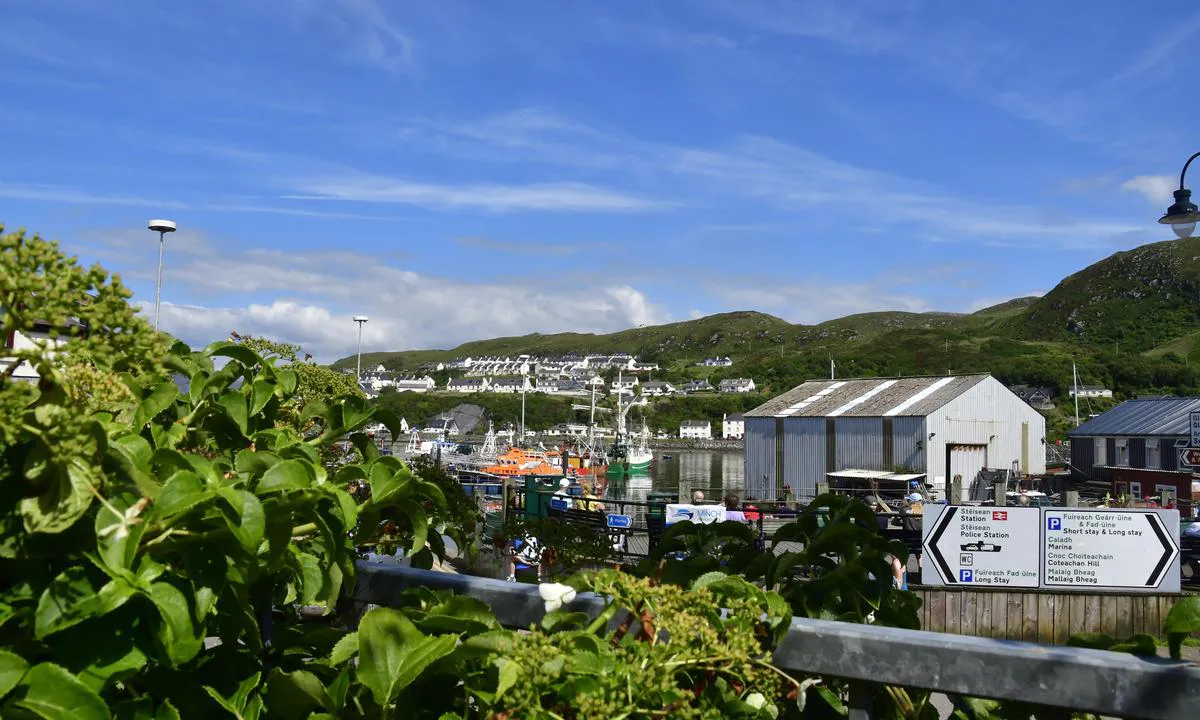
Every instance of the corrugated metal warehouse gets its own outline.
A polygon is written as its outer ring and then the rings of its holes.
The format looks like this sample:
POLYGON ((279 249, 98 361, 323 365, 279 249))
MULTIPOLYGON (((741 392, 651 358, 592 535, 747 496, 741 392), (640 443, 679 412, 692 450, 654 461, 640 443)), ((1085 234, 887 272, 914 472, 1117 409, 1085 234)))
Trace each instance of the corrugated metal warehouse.
POLYGON ((961 473, 966 488, 981 469, 1010 468, 1015 461, 1023 474, 1045 473, 1045 418, 996 379, 985 375, 809 381, 745 414, 745 474, 748 497, 763 499, 781 496, 786 483, 798 498, 814 498, 817 483, 826 481, 828 473, 854 469, 925 474, 929 483, 944 493, 946 478, 961 473))

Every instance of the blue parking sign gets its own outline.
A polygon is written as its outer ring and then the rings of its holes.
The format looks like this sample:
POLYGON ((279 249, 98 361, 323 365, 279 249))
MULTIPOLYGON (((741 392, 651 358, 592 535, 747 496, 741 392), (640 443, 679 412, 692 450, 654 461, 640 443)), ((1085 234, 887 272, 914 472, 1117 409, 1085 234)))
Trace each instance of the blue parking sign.
POLYGON ((1047 516, 1047 530, 1062 530, 1062 521, 1061 517, 1053 517, 1047 516))
POLYGON ((960 582, 966 583, 973 582, 973 570, 967 569, 960 569, 959 573, 960 577, 960 582))

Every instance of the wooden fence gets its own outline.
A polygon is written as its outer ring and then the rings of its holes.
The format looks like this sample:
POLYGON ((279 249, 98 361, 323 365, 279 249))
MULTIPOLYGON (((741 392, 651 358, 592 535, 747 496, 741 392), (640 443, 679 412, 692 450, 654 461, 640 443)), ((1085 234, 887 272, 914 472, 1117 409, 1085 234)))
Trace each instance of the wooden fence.
POLYGON ((924 601, 920 611, 922 628, 929 631, 1063 645, 1071 635, 1078 633, 1104 633, 1119 639, 1142 633, 1163 638, 1163 626, 1168 612, 1182 596, 1175 594, 1124 595, 1069 593, 1038 590, 971 590, 924 586, 909 586, 924 601))

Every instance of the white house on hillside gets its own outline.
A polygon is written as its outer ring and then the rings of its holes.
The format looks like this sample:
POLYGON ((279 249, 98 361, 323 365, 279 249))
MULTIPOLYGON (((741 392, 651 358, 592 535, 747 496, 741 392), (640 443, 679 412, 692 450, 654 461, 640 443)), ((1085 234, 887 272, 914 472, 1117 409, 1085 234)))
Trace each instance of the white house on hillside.
POLYGON ((432 391, 436 387, 436 383, 432 377, 426 375, 421 377, 411 376, 398 377, 393 380, 392 385, 397 392, 410 392, 423 393, 432 391))
POLYGON ((730 415, 724 415, 722 423, 722 437, 726 439, 740 439, 744 437, 744 427, 745 429, 744 416, 741 412, 730 415))
POLYGON ((498 378, 492 381, 490 387, 490 392, 494 393, 509 394, 518 393, 524 391, 530 393, 533 389, 527 377, 525 378, 498 378))
POLYGON ((641 395, 646 396, 667 396, 677 393, 676 389, 670 383, 663 381, 648 381, 641 384, 641 395))
POLYGON ((685 393, 714 392, 715 390, 708 380, 704 379, 697 379, 685 383, 681 389, 685 393))
POLYGON ((475 393, 480 392, 486 392, 490 386, 489 380, 485 378, 455 378, 449 380, 447 384, 447 392, 475 393))
MULTIPOLYGON (((28 334, 12 330, 3 334, 3 343, 0 349, 0 372, 6 371, 12 362, 11 356, 7 357, 4 351, 9 350, 21 351, 35 349, 40 342, 56 347, 65 341, 50 338, 51 325, 39 323, 28 334)), ((14 380, 25 382, 36 382, 40 376, 35 368, 27 362, 21 362, 11 375, 14 380)), ((82 327, 77 321, 71 320, 72 329, 82 327)))
POLYGON ((723 357, 714 357, 706 358, 702 361, 698 362, 696 366, 709 367, 727 367, 732 366, 733 362, 727 355, 723 357))
POLYGON ((720 381, 718 388, 721 393, 747 393, 752 392, 756 389, 753 380, 748 378, 733 378, 720 381))
POLYGON ((621 377, 613 380, 611 384, 611 390, 614 392, 620 392, 625 391, 632 392, 639 384, 637 377, 621 377))
POLYGON ((711 439, 711 423, 707 421, 690 420, 686 420, 681 423, 679 433, 680 438, 703 439, 711 439))

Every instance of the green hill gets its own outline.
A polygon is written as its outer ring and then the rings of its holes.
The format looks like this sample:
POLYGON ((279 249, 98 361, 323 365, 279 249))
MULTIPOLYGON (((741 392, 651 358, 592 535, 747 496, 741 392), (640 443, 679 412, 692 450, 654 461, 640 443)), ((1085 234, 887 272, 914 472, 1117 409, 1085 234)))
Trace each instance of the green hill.
POLYGON ((1116 350, 1149 350, 1200 328, 1200 238, 1160 242, 1117 253, 1066 278, 1047 294, 1007 321, 1005 329, 1015 338, 1077 342, 1093 346, 1113 345, 1116 350))
MULTIPOLYGON (((724 313, 699 319, 597 335, 580 333, 540 334, 475 341, 447 350, 425 350, 365 354, 362 362, 411 372, 422 364, 467 356, 628 352, 663 366, 654 378, 682 382, 694 377, 751 377, 765 393, 778 393, 810 378, 828 377, 831 359, 839 377, 989 372, 1008 383, 1047 385, 1064 394, 1071 384, 1073 362, 1078 368, 1081 383, 1110 386, 1120 397, 1146 393, 1200 394, 1200 380, 1190 361, 1200 358, 1200 239, 1157 243, 1112 255, 1066 278, 1043 297, 1021 297, 968 314, 889 312, 860 313, 814 325, 791 324, 773 315, 750 311, 724 313), (694 362, 712 355, 728 355, 735 360, 732 368, 698 368, 694 362)), ((339 367, 353 367, 353 356, 336 362, 339 367)))

